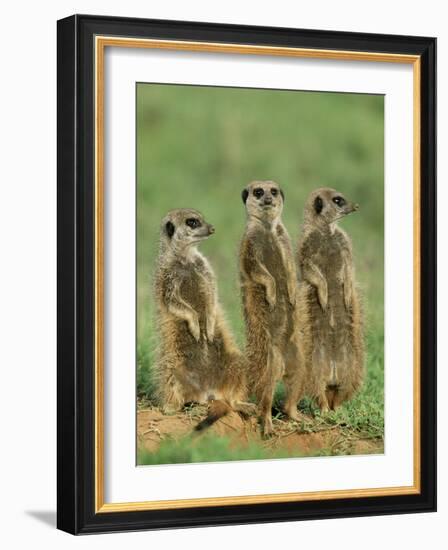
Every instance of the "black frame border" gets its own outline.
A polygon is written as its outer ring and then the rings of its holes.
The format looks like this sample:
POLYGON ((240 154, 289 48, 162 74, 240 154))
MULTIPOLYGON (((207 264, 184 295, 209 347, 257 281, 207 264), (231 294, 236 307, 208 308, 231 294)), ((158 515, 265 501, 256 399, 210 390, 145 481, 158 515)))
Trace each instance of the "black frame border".
POLYGON ((57 254, 58 300, 57 403, 57 527, 72 534, 273 522, 299 520, 425 512, 436 511, 436 38, 263 27, 78 15, 58 21, 57 70, 57 122, 58 235, 57 254), (421 311, 420 316, 421 352, 421 493, 413 495, 351 498, 317 501, 237 505, 165 510, 95 513, 95 461, 94 320, 95 304, 94 287, 95 174, 94 157, 94 41, 96 35, 211 42, 417 55, 421 58, 421 207, 421 311))

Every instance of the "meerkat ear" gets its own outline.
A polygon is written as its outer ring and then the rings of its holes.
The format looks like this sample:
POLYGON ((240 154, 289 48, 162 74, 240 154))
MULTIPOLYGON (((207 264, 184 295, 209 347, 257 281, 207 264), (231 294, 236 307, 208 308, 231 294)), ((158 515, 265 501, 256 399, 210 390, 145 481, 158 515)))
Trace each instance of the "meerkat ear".
POLYGON ((280 189, 280 193, 282 197, 283 202, 285 202, 285 197, 284 193, 282 189, 280 189))
POLYGON ((245 188, 242 192, 242 197, 243 203, 246 203, 249 193, 250 192, 246 189, 245 188))
POLYGON ((317 196, 314 201, 314 207, 316 214, 320 214, 323 208, 323 202, 321 197, 319 196, 317 196))
POLYGON ((170 221, 168 221, 165 226, 166 232, 169 238, 173 238, 172 237, 175 231, 175 227, 173 223, 170 221))

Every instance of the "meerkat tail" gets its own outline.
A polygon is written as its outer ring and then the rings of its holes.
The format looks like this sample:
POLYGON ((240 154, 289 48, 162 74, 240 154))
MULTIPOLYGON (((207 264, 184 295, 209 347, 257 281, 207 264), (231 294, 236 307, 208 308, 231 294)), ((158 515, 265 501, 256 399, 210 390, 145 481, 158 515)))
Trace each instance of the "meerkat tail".
POLYGON ((196 432, 202 431, 209 427, 221 418, 227 415, 232 409, 229 404, 222 400, 209 400, 208 413, 207 417, 198 424, 195 428, 196 432))

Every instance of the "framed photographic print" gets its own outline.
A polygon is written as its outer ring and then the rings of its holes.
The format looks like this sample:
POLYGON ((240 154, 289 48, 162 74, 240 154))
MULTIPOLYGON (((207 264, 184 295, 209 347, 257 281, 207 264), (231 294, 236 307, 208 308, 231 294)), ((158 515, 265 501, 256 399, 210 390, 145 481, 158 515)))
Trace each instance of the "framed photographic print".
POLYGON ((72 534, 432 511, 436 508, 436 404, 435 81, 436 39, 77 15, 58 21, 58 527, 72 534))

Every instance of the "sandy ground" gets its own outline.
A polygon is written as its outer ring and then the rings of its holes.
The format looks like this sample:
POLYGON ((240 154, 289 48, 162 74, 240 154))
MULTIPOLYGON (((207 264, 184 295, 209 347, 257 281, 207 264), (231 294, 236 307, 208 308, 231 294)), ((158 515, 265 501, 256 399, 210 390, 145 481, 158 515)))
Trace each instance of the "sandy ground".
MULTIPOLYGON (((257 421, 255 417, 244 419, 238 414, 232 412, 201 433, 211 433, 227 437, 235 447, 244 447, 254 442, 263 445, 267 451, 283 450, 293 455, 310 456, 324 454, 379 454, 384 452, 383 439, 364 439, 355 433, 343 429, 338 426, 318 428, 312 431, 303 428, 303 424, 278 419, 274 419, 275 435, 267 440, 262 439, 257 421)), ((156 452, 161 442, 167 438, 178 440, 186 436, 190 435, 196 424, 206 416, 206 407, 197 406, 182 412, 168 416, 163 414, 158 408, 145 408, 138 410, 137 425, 139 447, 143 447, 152 452, 156 452)))

